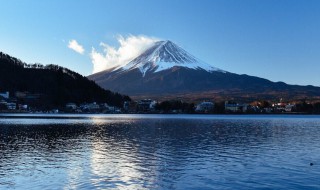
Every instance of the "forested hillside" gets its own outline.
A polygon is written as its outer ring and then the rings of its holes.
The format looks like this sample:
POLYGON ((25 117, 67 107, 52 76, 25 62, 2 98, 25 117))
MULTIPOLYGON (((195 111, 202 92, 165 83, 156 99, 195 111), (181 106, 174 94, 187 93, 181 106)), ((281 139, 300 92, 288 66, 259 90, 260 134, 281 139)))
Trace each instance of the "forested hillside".
POLYGON ((0 52, 0 92, 9 91, 11 96, 18 92, 26 92, 40 95, 40 98, 33 104, 40 106, 52 107, 57 106, 62 106, 69 102, 79 103, 90 102, 105 102, 111 105, 118 106, 122 106, 123 102, 131 99, 127 96, 123 95, 106 90, 103 89, 94 82, 79 74, 68 69, 55 65, 49 65, 45 66, 40 64, 27 64, 16 58, 0 52))

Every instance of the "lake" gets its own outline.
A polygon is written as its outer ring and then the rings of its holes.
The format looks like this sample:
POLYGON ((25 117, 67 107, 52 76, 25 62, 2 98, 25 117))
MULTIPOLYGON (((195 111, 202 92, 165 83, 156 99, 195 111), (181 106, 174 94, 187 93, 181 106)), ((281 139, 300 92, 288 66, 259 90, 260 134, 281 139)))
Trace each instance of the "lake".
POLYGON ((0 114, 0 189, 131 189, 256 189, 320 189, 320 116, 286 115, 138 115, 64 115, 0 114))

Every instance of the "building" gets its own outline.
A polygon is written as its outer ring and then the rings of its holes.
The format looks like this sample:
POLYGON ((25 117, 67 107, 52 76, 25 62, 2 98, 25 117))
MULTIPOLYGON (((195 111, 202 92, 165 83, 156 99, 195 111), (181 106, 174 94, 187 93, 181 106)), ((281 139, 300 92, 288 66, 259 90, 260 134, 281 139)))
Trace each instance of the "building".
POLYGON ((104 104, 100 104, 100 108, 103 114, 104 113, 114 113, 119 109, 113 106, 110 106, 106 103, 102 103, 104 104))
POLYGON ((133 101, 125 101, 123 105, 123 108, 124 112, 129 113, 135 113, 137 110, 137 102, 133 101))
POLYGON ((21 110, 25 111, 28 110, 28 105, 24 104, 18 104, 18 109, 21 110))
POLYGON ((286 110, 286 108, 287 104, 282 102, 277 103, 273 104, 272 105, 273 109, 274 107, 275 112, 285 112, 286 110))
POLYGON ((10 110, 16 110, 16 106, 17 108, 16 103, 9 102, 11 103, 7 103, 7 109, 10 110))
POLYGON ((295 105, 293 104, 289 104, 285 106, 285 111, 288 112, 292 112, 295 107, 295 105))
POLYGON ((65 107, 66 107, 67 110, 73 110, 77 109, 77 105, 74 103, 67 103, 65 107))
POLYGON ((247 111, 248 105, 246 104, 239 104, 235 102, 231 101, 226 101, 225 104, 225 111, 228 112, 240 113, 240 112, 242 113, 247 111))
POLYGON ((126 111, 130 110, 129 109, 130 103, 129 101, 125 101, 123 105, 123 109, 126 111))
POLYGON ((208 112, 212 112, 214 109, 214 104, 213 102, 205 101, 203 102, 202 102, 198 104, 197 105, 195 111, 198 112, 203 112, 207 113, 208 112))
POLYGON ((156 103, 156 101, 154 100, 149 99, 146 99, 138 101, 137 106, 137 111, 142 112, 147 112, 154 111, 156 103))
POLYGON ((100 109, 99 103, 98 105, 96 102, 92 102, 94 103, 84 104, 83 104, 80 106, 83 111, 96 112, 98 112, 100 109))
POLYGON ((6 99, 9 99, 9 92, 3 92, 5 93, 0 93, 0 96, 6 99))

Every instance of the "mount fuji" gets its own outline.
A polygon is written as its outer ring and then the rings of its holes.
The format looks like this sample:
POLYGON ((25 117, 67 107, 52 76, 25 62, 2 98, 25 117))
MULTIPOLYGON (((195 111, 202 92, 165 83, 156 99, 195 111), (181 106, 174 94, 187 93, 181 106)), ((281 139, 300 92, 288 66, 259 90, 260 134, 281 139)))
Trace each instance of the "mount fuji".
POLYGON ((201 69, 205 70, 209 72, 214 71, 223 71, 208 64, 201 61, 184 50, 172 42, 170 41, 161 41, 157 42, 143 53, 123 67, 117 67, 112 69, 113 71, 117 70, 121 71, 126 71, 130 70, 139 69, 143 77, 145 76, 146 72, 150 72, 154 73, 169 69, 173 67, 183 67, 197 70, 201 69))
POLYGON ((210 98, 221 99, 233 98, 234 99, 269 99, 280 98, 295 99, 309 97, 320 98, 320 87, 308 86, 291 85, 281 82, 272 82, 262 78, 246 75, 241 75, 229 72, 213 66, 198 59, 171 41, 158 41, 140 55, 128 63, 123 66, 117 66, 101 72, 88 76, 89 79, 94 81, 103 88, 118 92, 127 94, 135 98, 147 98, 168 99, 172 98, 189 99, 193 100, 210 98))

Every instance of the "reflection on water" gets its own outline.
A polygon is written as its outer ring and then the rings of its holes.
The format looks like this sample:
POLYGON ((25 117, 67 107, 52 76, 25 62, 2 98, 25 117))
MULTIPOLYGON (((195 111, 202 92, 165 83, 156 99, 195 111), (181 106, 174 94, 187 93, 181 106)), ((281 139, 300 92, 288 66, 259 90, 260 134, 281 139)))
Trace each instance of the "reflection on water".
POLYGON ((152 189, 299 189, 320 189, 320 163, 320 117, 314 116, 224 116, 152 115, 112 115, 108 116, 96 115, 56 115, 52 116, 44 115, 2 115, 0 121, 0 189, 152 189), (314 165, 310 166, 311 161, 314 165))

